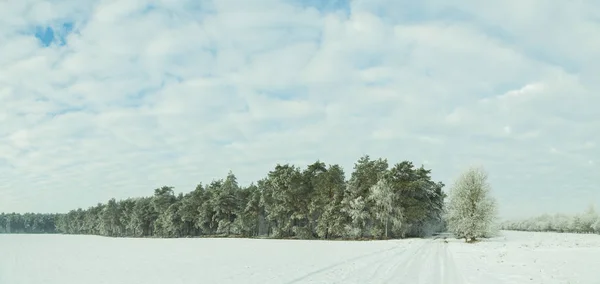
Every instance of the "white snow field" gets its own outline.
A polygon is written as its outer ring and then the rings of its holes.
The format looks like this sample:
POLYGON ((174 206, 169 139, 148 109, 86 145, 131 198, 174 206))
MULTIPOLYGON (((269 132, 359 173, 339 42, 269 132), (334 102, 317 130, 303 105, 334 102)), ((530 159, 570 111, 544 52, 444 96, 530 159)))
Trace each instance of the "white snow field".
POLYGON ((132 239, 61 235, 0 235, 0 284, 147 284, 212 283, 217 284, 240 283, 275 283, 279 284, 306 283, 361 283, 452 284, 461 283, 484 284, 509 283, 586 283, 593 284, 600 283, 600 236, 547 233, 503 232, 503 236, 473 244, 467 244, 451 238, 447 244, 441 239, 416 239, 381 241, 321 241, 234 239, 132 239))

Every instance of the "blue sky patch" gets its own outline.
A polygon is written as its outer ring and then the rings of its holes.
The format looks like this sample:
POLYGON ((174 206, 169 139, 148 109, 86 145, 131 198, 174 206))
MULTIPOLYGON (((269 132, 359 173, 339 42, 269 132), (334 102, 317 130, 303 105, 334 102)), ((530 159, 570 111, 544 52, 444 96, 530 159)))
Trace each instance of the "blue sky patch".
POLYGON ((283 100, 296 100, 306 98, 308 94, 308 88, 304 86, 290 86, 292 87, 280 88, 275 88, 263 89, 259 90, 259 92, 271 98, 275 98, 283 100))
POLYGON ((48 46, 54 41, 54 31, 52 28, 48 27, 42 28, 44 27, 36 27, 35 37, 39 39, 42 45, 47 47, 48 46))
POLYGON ((65 107, 58 111, 48 113, 49 116, 51 117, 55 117, 63 115, 74 112, 79 112, 86 111, 87 109, 83 107, 71 106, 65 106, 65 107))
POLYGON ((354 66, 359 69, 361 70, 365 70, 371 68, 377 67, 383 65, 384 63, 383 57, 379 54, 375 53, 364 53, 364 52, 358 56, 354 59, 354 66))
POLYGON ((299 5, 303 7, 307 8, 311 7, 317 9, 319 12, 324 13, 343 12, 346 14, 350 14, 350 0, 289 0, 291 3, 299 5))
POLYGON ((66 39, 69 34, 73 31, 74 23, 72 22, 67 22, 57 27, 47 26, 36 26, 34 35, 40 42, 44 47, 48 47, 54 43, 60 46, 64 46, 66 43, 66 39))

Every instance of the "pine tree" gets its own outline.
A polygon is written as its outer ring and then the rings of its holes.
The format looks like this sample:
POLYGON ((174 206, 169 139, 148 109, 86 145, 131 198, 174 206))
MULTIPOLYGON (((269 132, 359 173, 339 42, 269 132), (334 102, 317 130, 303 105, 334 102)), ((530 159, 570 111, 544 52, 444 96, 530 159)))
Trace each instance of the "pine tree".
POLYGON ((344 197, 345 181, 343 169, 338 165, 330 165, 325 172, 320 175, 315 187, 315 193, 310 206, 311 215, 316 225, 314 229, 315 233, 318 237, 328 239, 332 237, 338 237, 344 235, 344 219, 341 212, 342 206, 342 201, 344 197))
POLYGON ((346 214, 349 221, 345 227, 349 235, 355 237, 364 237, 369 232, 372 219, 372 213, 373 201, 368 198, 371 187, 375 185, 383 174, 387 172, 388 167, 388 163, 386 159, 371 160, 370 156, 366 155, 358 160, 354 166, 354 170, 348 183, 344 195, 344 199, 342 203, 342 212, 346 214))
POLYGON ((219 189, 213 197, 213 204, 216 210, 213 219, 218 225, 217 230, 218 233, 224 233, 228 236, 231 231, 231 227, 235 219, 238 206, 237 196, 240 189, 238 185, 236 176, 230 171, 219 189))

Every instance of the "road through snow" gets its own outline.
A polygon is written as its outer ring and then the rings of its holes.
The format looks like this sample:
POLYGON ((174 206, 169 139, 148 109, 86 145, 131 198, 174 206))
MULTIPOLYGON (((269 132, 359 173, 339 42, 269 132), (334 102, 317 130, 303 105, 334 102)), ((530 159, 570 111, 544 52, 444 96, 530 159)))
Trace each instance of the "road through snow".
POLYGON ((442 239, 416 240, 417 243, 411 246, 399 246, 383 251, 354 258, 313 272, 298 278, 285 284, 303 283, 374 284, 385 284, 389 283, 400 284, 435 284, 439 283, 454 284, 460 284, 464 283, 463 279, 457 269, 447 244, 442 239))

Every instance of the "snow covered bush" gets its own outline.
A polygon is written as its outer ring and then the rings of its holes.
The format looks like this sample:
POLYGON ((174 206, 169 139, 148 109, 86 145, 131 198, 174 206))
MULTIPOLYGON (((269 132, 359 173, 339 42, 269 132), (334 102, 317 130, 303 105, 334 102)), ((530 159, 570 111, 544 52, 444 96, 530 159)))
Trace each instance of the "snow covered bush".
POLYGON ((481 168, 471 168, 464 173, 456 180, 449 193, 449 198, 446 219, 449 231, 459 238, 463 238, 467 241, 474 241, 478 238, 485 237, 493 235, 494 224, 497 218, 496 202, 491 195, 491 188, 487 181, 487 173, 481 168))

